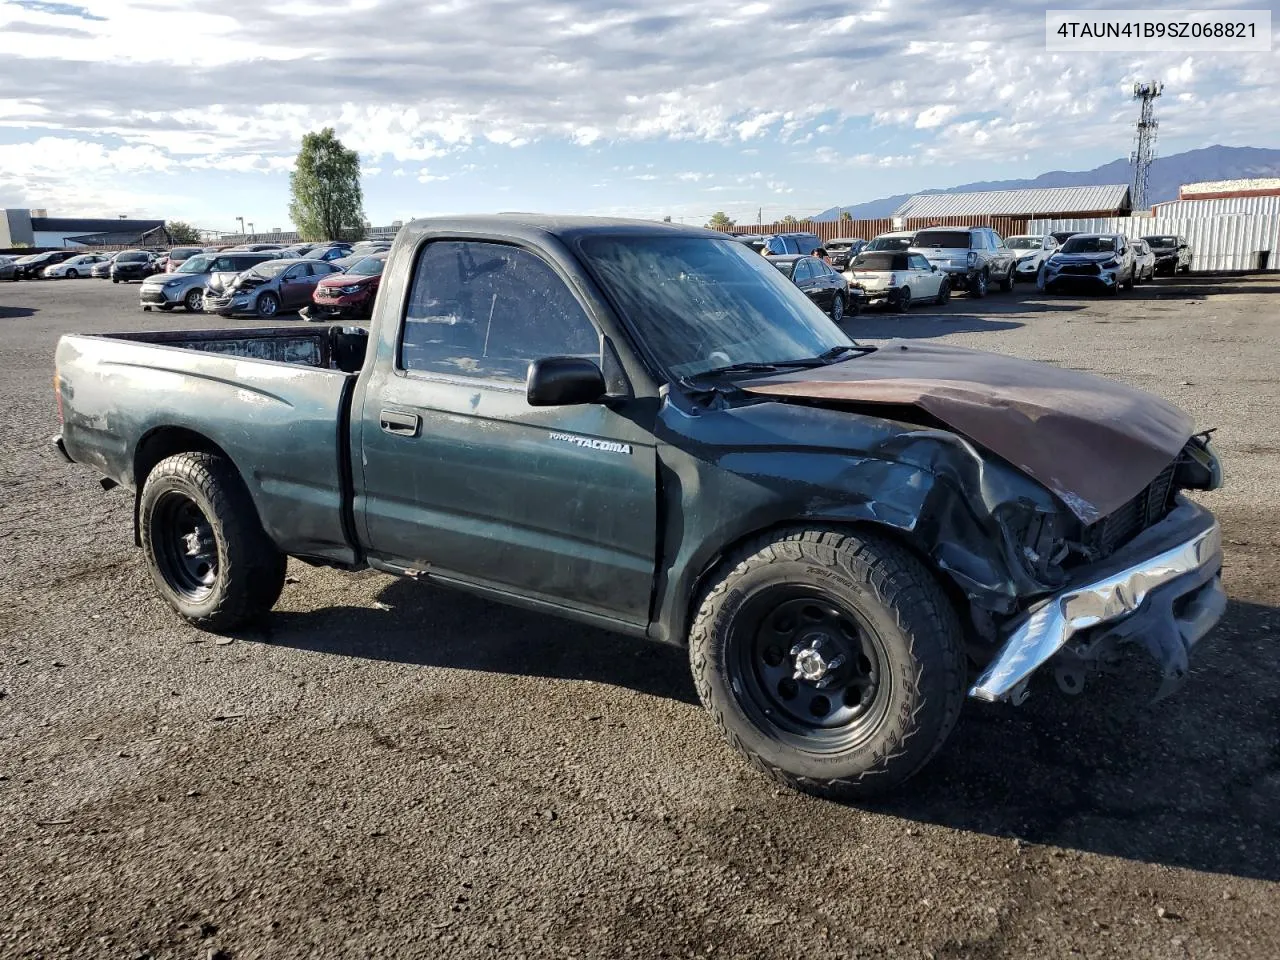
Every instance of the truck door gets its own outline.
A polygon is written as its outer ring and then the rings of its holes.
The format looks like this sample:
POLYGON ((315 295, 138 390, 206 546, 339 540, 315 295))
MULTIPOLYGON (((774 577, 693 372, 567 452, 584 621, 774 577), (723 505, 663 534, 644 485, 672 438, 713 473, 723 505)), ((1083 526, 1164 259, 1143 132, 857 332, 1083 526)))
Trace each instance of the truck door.
POLYGON ((525 371, 532 358, 573 355, 601 359, 601 335, 575 293, 552 265, 530 250, 495 242, 439 240, 420 250, 394 361, 376 364, 359 415, 361 463, 357 463, 356 512, 372 557, 638 624, 647 623, 657 554, 656 448, 651 432, 637 423, 626 401, 557 407, 530 407, 525 396, 525 371))

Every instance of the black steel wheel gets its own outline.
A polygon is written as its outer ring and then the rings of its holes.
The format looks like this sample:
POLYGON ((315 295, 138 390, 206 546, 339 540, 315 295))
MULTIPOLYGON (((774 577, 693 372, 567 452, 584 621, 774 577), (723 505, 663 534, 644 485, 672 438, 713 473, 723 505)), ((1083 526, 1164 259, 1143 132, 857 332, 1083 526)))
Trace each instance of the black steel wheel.
POLYGON ((286 560, 262 528, 252 500, 238 473, 226 459, 211 453, 193 452, 174 455, 158 463, 146 478, 138 503, 140 535, 152 579, 162 597, 189 622, 210 630, 231 630, 267 612, 279 597, 284 583, 286 560))
POLYGON ((743 632, 731 641, 738 661, 734 668, 742 681, 738 696, 744 710, 756 725, 772 728, 779 738, 810 751, 840 750, 863 741, 882 720, 889 697, 880 695, 882 677, 887 687, 891 679, 881 671, 885 656, 883 645, 872 626, 860 614, 820 588, 788 585, 756 595, 735 617, 735 629, 743 632))
POLYGON ((959 618, 934 575, 912 553, 892 541, 863 530, 798 529, 767 534, 731 553, 700 601, 690 632, 690 662, 699 697, 729 741, 754 767, 792 787, 825 796, 862 797, 892 789, 919 771, 943 745, 957 718, 965 693, 966 664, 959 618))
POLYGON ((218 566, 218 546, 209 520, 195 501, 184 493, 171 490, 161 495, 154 504, 152 518, 153 544, 157 565, 166 582, 184 598, 199 603, 210 595, 217 580, 218 566))

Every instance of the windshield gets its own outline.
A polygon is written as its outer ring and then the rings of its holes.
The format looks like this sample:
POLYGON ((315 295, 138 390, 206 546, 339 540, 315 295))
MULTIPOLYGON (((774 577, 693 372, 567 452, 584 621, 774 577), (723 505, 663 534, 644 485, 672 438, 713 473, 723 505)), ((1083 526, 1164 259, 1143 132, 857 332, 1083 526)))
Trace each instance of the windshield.
POLYGON ((1149 236, 1142 239, 1149 243, 1152 247, 1173 247, 1177 246, 1177 238, 1172 236, 1149 236))
POLYGON ((366 257, 351 265, 345 272, 346 274, 362 276, 376 276, 382 273, 385 261, 382 257, 366 257))
POLYGON ((793 278, 795 265, 797 261, 770 261, 774 267, 780 271, 785 276, 789 278, 793 278))
POLYGON ((867 251, 904 251, 913 245, 914 236, 882 236, 874 239, 863 249, 867 251))
POLYGON ((132 262, 141 262, 149 260, 150 256, 148 253, 139 251, 121 253, 117 256, 116 261, 121 263, 132 262))
POLYGON ((1024 237, 1017 236, 1006 239, 1006 246, 1012 249, 1038 249, 1042 248, 1043 242, 1041 237, 1024 237))
POLYGON ((175 272, 182 274, 201 274, 208 271, 215 258, 207 255, 194 255, 186 259, 182 263, 175 272))
POLYGON ((263 278, 272 278, 276 276, 292 265, 289 261, 278 260, 274 260, 259 264, 251 268, 247 273, 263 278))
POLYGON ((1114 237, 1105 236, 1083 236, 1077 235, 1068 239, 1062 248, 1062 253, 1105 253, 1114 252, 1116 248, 1114 237))
POLYGON ((792 284, 767 262, 736 241, 687 237, 589 235, 580 242, 586 264, 616 301, 623 314, 664 371, 671 377, 691 376, 729 364, 811 359, 839 346, 851 346, 853 342, 792 284))

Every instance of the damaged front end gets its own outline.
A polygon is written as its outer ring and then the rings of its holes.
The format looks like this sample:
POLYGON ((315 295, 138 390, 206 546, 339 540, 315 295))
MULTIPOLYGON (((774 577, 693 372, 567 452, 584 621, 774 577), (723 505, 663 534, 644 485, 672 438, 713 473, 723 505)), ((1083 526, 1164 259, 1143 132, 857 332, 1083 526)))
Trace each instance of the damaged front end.
POLYGON ((1152 395, 1078 372, 931 344, 893 346, 830 371, 783 376, 747 385, 748 392, 917 425, 885 440, 871 455, 925 471, 954 495, 934 492, 915 524, 914 540, 965 595, 972 625, 970 653, 982 672, 969 693, 980 700, 1022 702, 1033 674, 1050 664, 1061 690, 1078 694, 1090 673, 1114 664, 1123 648, 1137 646, 1149 653, 1162 673, 1157 698, 1169 694, 1185 679, 1190 650, 1222 616, 1226 603, 1221 584, 1221 535, 1212 514, 1178 495, 1182 490, 1214 490, 1223 482, 1220 467, 1206 435, 1193 436, 1186 416, 1152 395))

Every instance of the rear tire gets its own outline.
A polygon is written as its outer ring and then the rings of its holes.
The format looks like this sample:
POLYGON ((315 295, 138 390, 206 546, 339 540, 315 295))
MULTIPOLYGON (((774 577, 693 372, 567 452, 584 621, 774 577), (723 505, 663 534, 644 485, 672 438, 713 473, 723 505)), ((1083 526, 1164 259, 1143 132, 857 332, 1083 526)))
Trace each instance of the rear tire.
POLYGON ((702 598, 689 635, 691 667, 698 695, 730 744, 757 769, 792 788, 827 797, 861 798, 896 788, 922 768, 942 747, 958 719, 967 683, 960 620, 934 576, 917 558, 892 541, 870 534, 829 529, 796 529, 763 536, 727 557, 723 576, 702 598), (793 676, 802 663, 812 672, 793 676))
POLYGON ((969 291, 971 297, 978 298, 982 298, 987 295, 989 283, 988 273, 984 270, 977 275, 969 284, 969 291))
POLYGON ((113 284, 117 284, 121 281, 118 278, 114 277, 111 278, 113 284))
POLYGON ((230 631, 266 613, 276 603, 284 584, 286 557, 278 551, 263 529, 247 489, 233 466, 220 455, 191 451, 162 460, 147 477, 139 502, 140 534, 151 577, 163 599, 191 624, 213 631, 230 631))
POLYGON ((833 298, 830 316, 834 323, 838 324, 844 319, 844 295, 837 293, 833 298))
POLYGON ((891 299, 892 306, 895 311, 901 313, 906 313, 910 309, 911 303, 911 293, 909 287, 903 287, 897 292, 897 296, 891 299))
POLYGON ((73 268, 69 268, 67 271, 66 276, 67 279, 78 279, 79 275, 77 270, 73 268))

